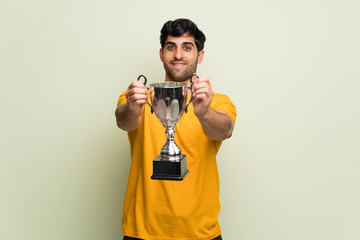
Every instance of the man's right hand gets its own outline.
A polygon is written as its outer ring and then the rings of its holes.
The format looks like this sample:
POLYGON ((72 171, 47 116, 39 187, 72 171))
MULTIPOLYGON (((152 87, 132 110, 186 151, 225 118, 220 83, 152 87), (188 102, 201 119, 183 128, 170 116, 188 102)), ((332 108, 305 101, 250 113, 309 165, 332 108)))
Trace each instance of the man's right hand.
POLYGON ((125 95, 127 102, 126 104, 123 104, 117 107, 115 113, 118 127, 126 131, 130 131, 135 130, 139 126, 141 122, 141 117, 142 107, 146 102, 148 98, 147 93, 147 89, 144 84, 140 81, 133 81, 129 86, 125 95))
POLYGON ((129 113, 133 115, 138 116, 140 115, 142 110, 142 106, 145 105, 148 98, 147 93, 147 89, 144 84, 140 81, 133 81, 129 86, 126 93, 127 107, 129 111, 129 113))

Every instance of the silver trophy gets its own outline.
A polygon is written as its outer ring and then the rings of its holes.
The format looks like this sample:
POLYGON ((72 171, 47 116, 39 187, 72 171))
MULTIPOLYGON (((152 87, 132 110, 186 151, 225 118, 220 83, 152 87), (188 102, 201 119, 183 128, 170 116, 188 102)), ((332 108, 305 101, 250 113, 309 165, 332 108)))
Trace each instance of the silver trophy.
MULTIPOLYGON (((153 160, 153 172, 152 179, 163 180, 183 180, 188 173, 186 155, 182 154, 181 150, 174 141, 175 127, 185 111, 186 114, 188 106, 193 99, 192 95, 190 100, 187 104, 188 89, 192 89, 193 83, 192 78, 197 75, 193 74, 190 79, 190 86, 187 86, 187 83, 177 82, 165 82, 150 84, 149 90, 150 94, 151 105, 147 102, 151 109, 164 127, 167 138, 165 145, 162 148, 159 155, 153 160)), ((144 75, 140 75, 137 80, 144 79, 143 84, 146 86, 147 79, 144 75)))

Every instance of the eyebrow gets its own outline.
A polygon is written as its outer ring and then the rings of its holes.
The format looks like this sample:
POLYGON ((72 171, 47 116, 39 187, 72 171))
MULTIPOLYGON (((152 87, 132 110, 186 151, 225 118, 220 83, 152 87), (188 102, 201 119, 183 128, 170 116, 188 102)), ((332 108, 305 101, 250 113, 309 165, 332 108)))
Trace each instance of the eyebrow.
MULTIPOLYGON (((185 45, 189 44, 193 46, 194 47, 195 47, 193 43, 191 42, 184 42, 180 45, 185 45)), ((174 42, 169 41, 165 43, 165 46, 169 44, 173 44, 176 45, 176 43, 174 42)))

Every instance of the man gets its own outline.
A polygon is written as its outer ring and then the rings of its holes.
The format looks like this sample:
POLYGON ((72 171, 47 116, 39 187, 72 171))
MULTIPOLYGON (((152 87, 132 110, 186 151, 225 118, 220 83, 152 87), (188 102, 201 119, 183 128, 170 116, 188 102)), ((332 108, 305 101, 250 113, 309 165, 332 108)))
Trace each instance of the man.
MULTIPOLYGON (((222 140, 230 137, 232 133, 236 116, 236 108, 227 96, 213 92, 209 78, 205 77, 199 77, 193 87, 193 102, 189 105, 188 113, 183 115, 175 128, 175 141, 187 158, 187 165, 190 172, 183 181, 151 180, 153 170, 152 161, 159 153, 166 140, 164 129, 147 104, 148 91, 141 81, 135 81, 130 84, 127 90, 120 96, 115 114, 118 127, 128 132, 132 160, 127 189, 124 203, 122 223, 124 239, 165 240, 200 240, 221 239, 221 231, 217 218, 220 210, 219 193, 219 179, 216 158, 222 140)), ((165 22, 161 31, 160 42, 161 42, 160 57, 165 70, 165 82, 184 82, 189 84, 191 75, 196 72, 197 65, 203 61, 205 36, 192 21, 185 19, 165 22)))

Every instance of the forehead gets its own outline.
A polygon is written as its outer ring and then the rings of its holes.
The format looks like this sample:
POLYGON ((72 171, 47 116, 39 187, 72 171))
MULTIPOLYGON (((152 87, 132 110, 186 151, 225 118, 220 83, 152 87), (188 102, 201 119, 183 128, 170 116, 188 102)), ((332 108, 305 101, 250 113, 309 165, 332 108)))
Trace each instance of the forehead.
POLYGON ((171 35, 170 34, 167 38, 165 42, 165 44, 169 42, 172 42, 178 45, 180 45, 184 43, 188 43, 190 42, 194 44, 195 46, 195 42, 194 37, 187 35, 189 34, 184 34, 184 35, 177 37, 171 35))

